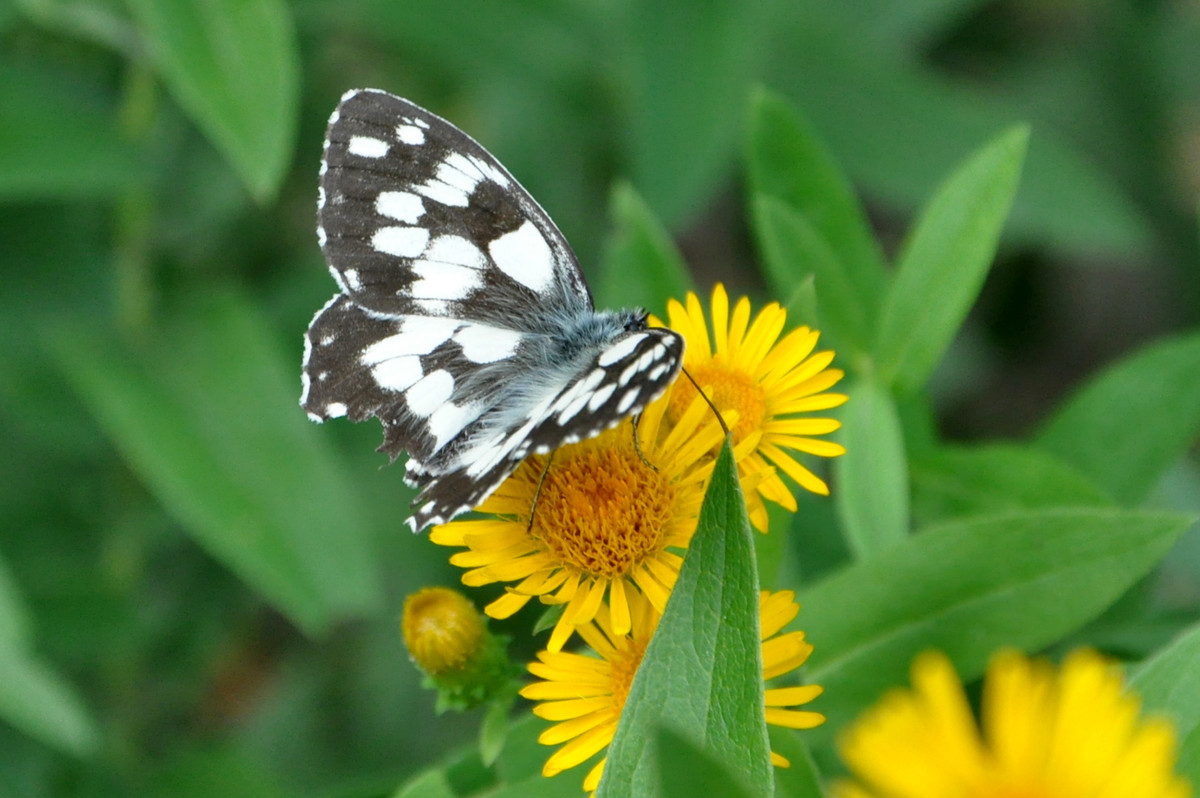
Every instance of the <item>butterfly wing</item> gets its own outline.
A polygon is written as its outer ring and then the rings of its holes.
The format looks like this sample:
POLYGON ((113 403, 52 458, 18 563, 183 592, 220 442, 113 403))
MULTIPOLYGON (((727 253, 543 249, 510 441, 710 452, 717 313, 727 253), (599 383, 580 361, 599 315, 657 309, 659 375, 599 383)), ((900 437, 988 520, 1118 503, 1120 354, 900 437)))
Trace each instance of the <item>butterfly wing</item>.
POLYGON ((465 133, 443 119, 403 99, 379 90, 348 91, 330 118, 321 170, 318 236, 331 272, 344 293, 365 310, 385 316, 429 315, 496 323, 500 321, 516 330, 545 317, 548 308, 576 313, 593 305, 573 251, 547 214, 494 157, 465 133))
POLYGON ((485 149, 450 123, 403 99, 377 90, 348 91, 331 117, 321 169, 318 239, 340 291, 315 316, 306 335, 301 404, 315 421, 344 416, 356 421, 377 416, 385 427, 382 449, 394 458, 407 451, 406 481, 420 488, 410 523, 415 531, 472 509, 496 488, 530 451, 548 451, 563 443, 590 437, 639 411, 672 381, 681 361, 682 339, 668 330, 645 330, 632 314, 596 313, 576 259, 561 233, 537 203, 485 149))

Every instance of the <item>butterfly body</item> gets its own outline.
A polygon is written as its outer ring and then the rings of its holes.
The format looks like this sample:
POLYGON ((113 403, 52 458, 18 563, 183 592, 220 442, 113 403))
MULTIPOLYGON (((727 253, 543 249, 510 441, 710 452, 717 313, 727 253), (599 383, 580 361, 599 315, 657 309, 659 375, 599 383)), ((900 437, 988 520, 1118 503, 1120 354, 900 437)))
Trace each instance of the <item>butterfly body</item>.
POLYGON ((382 450, 394 458, 407 451, 406 481, 420 489, 409 522, 415 532, 475 508, 529 455, 594 436, 638 412, 660 395, 677 375, 682 360, 683 340, 671 330, 648 328, 644 311, 596 311, 576 258, 554 223, 498 161, 466 134, 430 112, 385 92, 367 89, 348 92, 332 115, 327 133, 318 202, 318 238, 339 291, 315 316, 306 335, 301 404, 315 421, 344 416, 357 421, 377 416, 385 428, 382 450))

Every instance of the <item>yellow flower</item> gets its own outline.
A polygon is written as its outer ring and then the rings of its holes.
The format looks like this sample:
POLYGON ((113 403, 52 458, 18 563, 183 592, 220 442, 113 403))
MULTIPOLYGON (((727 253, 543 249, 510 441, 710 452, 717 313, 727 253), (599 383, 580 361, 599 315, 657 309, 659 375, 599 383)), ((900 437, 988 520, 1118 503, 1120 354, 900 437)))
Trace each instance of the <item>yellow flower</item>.
POLYGON ((426 674, 435 675, 461 669, 477 652, 486 633, 484 619, 471 601, 457 591, 442 587, 427 587, 409 595, 405 602, 401 624, 404 641, 414 661, 426 674))
MULTIPOLYGON (((537 716, 556 723, 538 737, 543 745, 564 745, 547 760, 542 774, 549 777, 579 765, 607 747, 612 740, 632 682, 661 614, 643 600, 633 603, 633 623, 629 634, 615 634, 608 611, 602 607, 593 621, 578 628, 580 635, 598 656, 566 652, 541 651, 528 670, 541 679, 521 689, 521 695, 538 703, 533 710, 537 716)), ((778 634, 800 611, 792 591, 766 592, 760 593, 760 620, 764 679, 771 679, 801 667, 813 650, 801 631, 778 634)), ((765 720, 774 725, 798 729, 815 727, 824 721, 823 714, 795 708, 816 698, 823 690, 817 684, 766 689, 765 694, 765 720)), ((603 758, 586 776, 582 788, 592 793, 599 784, 605 762, 603 758)), ((791 763, 772 751, 772 763, 785 768, 791 763)))
MULTIPOLYGON (((735 447, 749 444, 754 450, 739 462, 739 474, 761 473, 756 492, 743 485, 750 517, 756 528, 767 530, 767 514, 762 498, 796 511, 797 502, 775 470, 780 470, 805 489, 823 495, 830 493, 826 484, 793 457, 792 451, 828 458, 845 453, 842 446, 813 436, 827 435, 841 426, 835 419, 797 416, 836 407, 846 402, 846 395, 825 392, 843 377, 843 370, 828 368, 835 354, 830 350, 813 354, 820 334, 806 327, 798 327, 780 338, 786 323, 786 311, 775 302, 766 305, 751 322, 751 304, 745 296, 738 300, 730 317, 728 296, 722 284, 715 285, 712 298, 712 340, 699 299, 689 291, 685 306, 672 299, 668 305, 669 326, 686 339, 684 366, 723 414, 736 411, 736 422, 732 426, 735 447)), ((674 383, 670 400, 670 415, 675 418, 689 407, 697 391, 685 376, 674 383)))
POLYGON ((548 457, 531 455, 478 510, 495 518, 455 521, 432 530, 433 543, 469 549, 451 556, 451 563, 468 569, 461 581, 472 587, 497 582, 517 582, 484 610, 492 618, 507 618, 536 596, 546 603, 566 605, 547 646, 552 651, 560 650, 576 627, 592 620, 607 599, 615 634, 624 634, 631 629, 631 599, 641 594, 661 613, 677 576, 683 557, 669 549, 686 547, 691 539, 714 463, 707 455, 720 441, 722 432, 702 400, 671 425, 663 423, 668 402, 661 399, 645 409, 636 428, 642 454, 634 444, 634 425, 628 420, 596 438, 562 447, 548 457), (531 526, 529 517, 537 497, 531 526))
POLYGON ((932 651, 917 658, 912 667, 913 690, 896 690, 856 722, 841 741, 841 755, 859 782, 838 784, 834 798, 1187 798, 1192 790, 1173 773, 1175 740, 1171 726, 1162 719, 1139 720, 1139 700, 1124 691, 1119 673, 1097 653, 1083 649, 1069 655, 1058 672, 1048 662, 1031 660, 1012 650, 997 654, 988 667, 983 694, 980 732, 952 665, 944 655, 932 651))

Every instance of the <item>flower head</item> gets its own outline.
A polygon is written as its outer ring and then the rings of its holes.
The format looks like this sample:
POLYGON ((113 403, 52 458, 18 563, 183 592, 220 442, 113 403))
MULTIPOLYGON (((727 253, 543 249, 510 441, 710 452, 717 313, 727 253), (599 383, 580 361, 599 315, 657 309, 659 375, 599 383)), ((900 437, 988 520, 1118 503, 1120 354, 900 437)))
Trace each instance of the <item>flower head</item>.
MULTIPOLYGON (((763 498, 795 511, 797 502, 775 470, 782 471, 806 490, 827 496, 827 484, 794 458, 793 451, 827 458, 845 453, 842 446, 815 436, 827 435, 841 426, 835 419, 804 417, 800 415, 830 409, 845 403, 846 395, 826 392, 844 376, 842 370, 829 368, 835 354, 831 351, 813 353, 820 334, 801 326, 780 337, 786 323, 786 311, 775 302, 766 305, 752 321, 750 300, 741 298, 730 313, 728 296, 722 284, 716 284, 711 300, 712 337, 698 297, 689 292, 685 306, 674 300, 668 304, 668 325, 684 337, 686 344, 684 366, 723 414, 736 412, 736 422, 731 426, 735 447, 749 446, 753 451, 739 462, 739 475, 762 474, 756 490, 744 488, 751 520, 759 530, 767 530, 767 516, 763 498)), ((684 379, 675 382, 669 399, 672 417, 687 410, 697 393, 690 380, 684 379)))
POLYGON ((471 601, 457 591, 442 587, 427 587, 409 595, 405 601, 401 624, 404 641, 415 663, 426 673, 433 676, 460 669, 475 655, 486 632, 484 619, 471 601))
POLYGON ((636 427, 629 420, 593 439, 559 448, 550 456, 530 456, 478 510, 494 518, 457 521, 434 528, 430 538, 437 544, 467 548, 450 559, 455 564, 469 569, 463 576, 464 584, 475 586, 498 582, 517 582, 502 596, 484 609, 492 618, 507 618, 536 596, 546 603, 565 605, 547 647, 559 651, 576 627, 594 619, 607 598, 612 628, 618 636, 632 629, 631 598, 642 595, 661 613, 683 560, 673 549, 686 547, 695 529, 713 463, 707 454, 720 440, 721 431, 701 401, 670 425, 663 423, 668 403, 659 399, 643 412, 636 427))
MULTIPOLYGON (((592 622, 579 627, 579 633, 597 656, 566 652, 542 651, 528 669, 541 680, 524 687, 520 695, 540 703, 533 709, 537 716, 556 723, 538 738, 543 745, 563 745, 547 760, 542 773, 548 777, 579 765, 606 748, 613 739, 631 684, 661 615, 647 601, 636 601, 629 634, 615 634, 608 611, 602 607, 592 622)), ((806 661, 812 650, 802 631, 779 634, 800 610, 791 591, 760 593, 760 621, 764 680, 795 670, 806 661)), ((823 691, 818 685, 805 685, 766 689, 765 693, 766 722, 795 729, 815 727, 825 720, 820 713, 793 708, 809 702, 823 691)), ((598 787, 604 764, 603 758, 587 775, 582 788, 590 793, 598 787)), ((786 759, 772 752, 772 762, 783 767, 790 765, 786 759)))
POLYGON ((506 653, 507 638, 495 636, 488 631, 485 618, 470 600, 457 591, 442 587, 428 587, 409 595, 405 602, 401 625, 404 641, 414 662, 426 676, 425 685, 438 691, 437 711, 469 709, 497 696, 513 681, 514 668, 506 653))
POLYGON ((1171 726, 1161 719, 1140 720, 1138 699, 1124 691, 1119 672, 1092 650, 1079 650, 1069 655, 1058 672, 1047 662, 1032 661, 1011 650, 994 656, 985 679, 981 713, 982 732, 976 724, 959 681, 947 657, 933 651, 918 658, 912 668, 913 689, 894 691, 856 722, 841 741, 842 757, 859 781, 837 785, 835 798, 1179 798, 1192 794, 1187 784, 1173 773, 1175 741, 1171 726))

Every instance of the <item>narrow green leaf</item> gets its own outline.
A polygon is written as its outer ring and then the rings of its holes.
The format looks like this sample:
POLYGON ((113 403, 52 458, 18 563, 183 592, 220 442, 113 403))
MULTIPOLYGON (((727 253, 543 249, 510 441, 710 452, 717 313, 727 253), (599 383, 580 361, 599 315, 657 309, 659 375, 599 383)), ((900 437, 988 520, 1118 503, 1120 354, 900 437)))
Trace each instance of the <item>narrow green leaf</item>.
POLYGON ((299 96, 299 60, 289 8, 283 0, 130 0, 129 4, 154 61, 173 97, 234 167, 253 197, 264 204, 274 197, 291 159, 296 131, 299 96))
POLYGON ((303 629, 317 634, 339 618, 377 607, 381 592, 361 502, 318 432, 297 408, 296 373, 274 346, 269 328, 250 305, 232 295, 218 294, 196 307, 179 313, 175 324, 160 331, 153 347, 138 352, 123 346, 105 331, 86 328, 62 328, 50 337, 51 349, 66 375, 134 471, 201 546, 258 589, 303 629))
POLYGON ((778 753, 789 761, 791 767, 775 769, 775 798, 823 798, 824 794, 818 769, 803 739, 804 732, 772 726, 769 730, 772 751, 778 753))
POLYGON ((504 747, 510 725, 509 715, 517 696, 515 685, 510 687, 506 694, 497 695, 487 707, 484 718, 480 726, 479 739, 479 756, 484 765, 490 767, 498 758, 504 747))
POLYGON ((910 660, 923 649, 939 648, 951 656, 965 681, 980 676, 992 651, 1005 644, 1027 650, 1041 649, 1100 613, 1162 558, 1191 520, 1176 514, 1097 509, 1077 509, 1013 513, 945 524, 917 534, 886 552, 841 571, 800 595, 804 627, 815 648, 806 677, 826 689, 815 707, 830 719, 812 732, 823 739, 879 696, 887 686, 904 682, 910 660))
POLYGON ((657 794, 665 798, 694 798, 700 795, 713 795, 725 798, 753 798, 733 779, 729 773, 690 740, 666 727, 660 727, 655 740, 656 754, 659 765, 659 781, 657 794))
POLYGON ((1122 503, 1135 504, 1143 500, 1171 466, 1200 438, 1200 332, 1159 340, 1104 371, 1066 401, 1034 439, 1038 445, 1079 469, 1122 503))
POLYGON ((697 528, 666 609, 633 682, 608 757, 598 796, 655 796, 661 767, 646 742, 655 738, 660 727, 672 729, 703 749, 718 765, 734 775, 751 796, 770 795, 772 781, 765 721, 758 606, 759 596, 751 532, 728 441, 718 458, 697 528))
POLYGON ((903 435, 895 403, 889 392, 865 377, 846 388, 849 399, 842 414, 841 440, 848 451, 833 461, 836 488, 834 494, 839 515, 851 549, 860 558, 872 557, 904 540, 909 531, 909 497, 908 470, 903 435))
POLYGON ((1144 713, 1165 714, 1174 722, 1182 753, 1179 764, 1179 771, 1194 784, 1200 782, 1200 685, 1200 627, 1193 627, 1152 658, 1134 669, 1128 685, 1142 700, 1144 713))
POLYGON ((630 173, 650 204, 669 226, 677 224, 704 207, 723 178, 728 177, 741 122, 739 110, 756 75, 763 51, 765 4, 730 0, 712 0, 702 4, 679 0, 624 5, 627 25, 629 92, 628 156, 630 173))
POLYGON ((817 330, 821 329, 819 306, 816 292, 814 275, 810 274, 799 282, 783 304, 789 319, 793 325, 805 325, 817 330))
POLYGON ((445 771, 440 769, 434 769, 423 772, 418 776, 407 783, 395 794, 394 798, 456 798, 457 794, 453 789, 448 780, 445 771))
POLYGON ((29 610, 7 563, 0 551, 0 651, 7 649, 14 649, 28 645, 32 635, 32 624, 29 614, 29 610))
MULTIPOLYGON (((776 198, 801 216, 820 240, 827 243, 840 273, 839 281, 855 287, 853 316, 872 320, 881 301, 886 280, 883 255, 850 182, 811 124, 795 106, 781 96, 761 88, 751 97, 748 154, 749 181, 754 194, 776 198)), ((863 327, 864 340, 869 340, 870 327, 863 327)))
POLYGON ((995 254, 1002 227, 1014 197, 1029 136, 1028 127, 1010 129, 965 162, 942 185, 917 220, 898 259, 895 279, 884 301, 874 350, 882 379, 908 391, 925 384, 973 304, 995 254))
POLYGON ((34 738, 55 749, 75 756, 91 755, 99 741, 99 732, 81 698, 70 684, 50 666, 40 661, 33 653, 33 631, 28 608, 5 560, 0 557, 0 718, 34 738))
POLYGON ((0 718, 34 738, 55 749, 77 757, 87 756, 95 751, 100 740, 99 731, 77 691, 53 669, 26 653, 22 646, 0 646, 0 718))
POLYGON ((115 110, 96 102, 96 95, 82 86, 71 88, 71 81, 50 72, 0 65, 0 200, 38 200, 113 195, 147 177, 147 170, 137 157, 134 148, 118 134, 115 110))
POLYGON ((992 444, 977 446, 944 446, 912 462, 914 516, 925 521, 1014 510, 1026 510, 1071 506, 1105 507, 1113 503, 1102 490, 1072 467, 1053 456, 1033 447, 1008 444, 992 444))
POLYGON ((665 318, 666 298, 675 298, 681 301, 688 290, 693 290, 692 282, 685 263, 669 233, 629 183, 622 182, 614 186, 610 202, 610 211, 615 227, 606 245, 602 272, 596 282, 597 305, 601 307, 639 307, 647 309, 665 318))
POLYGON ((823 331, 829 333, 836 349, 850 347, 862 352, 868 348, 871 336, 866 302, 861 288, 822 235, 805 217, 781 201, 768 195, 757 195, 753 201, 752 212, 763 268, 774 296, 790 297, 811 278, 816 295, 819 301, 823 331))

